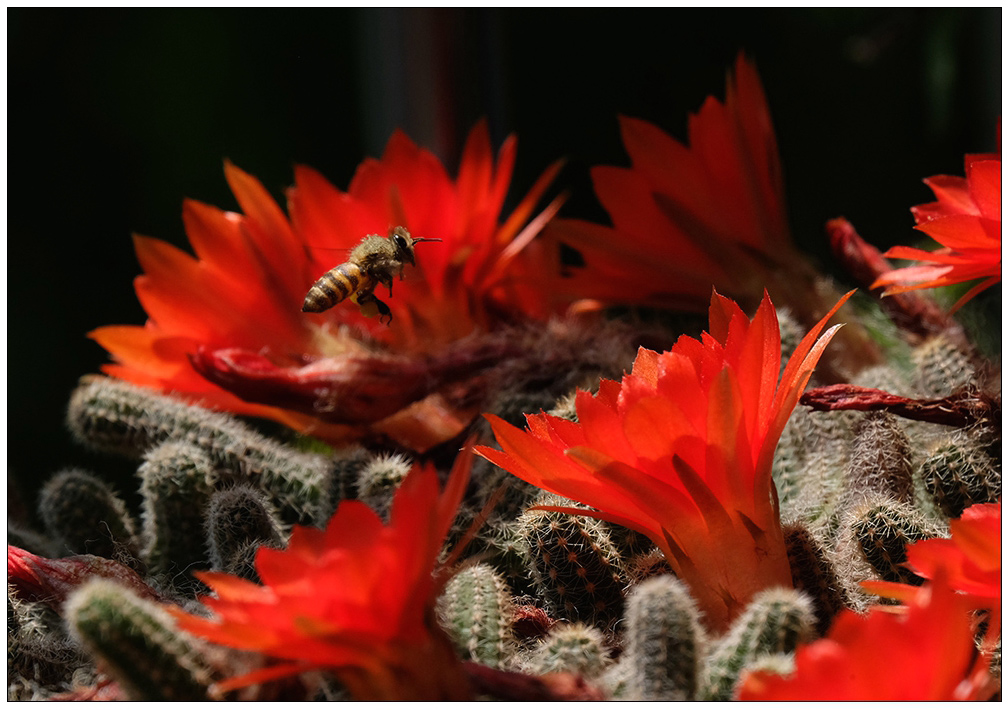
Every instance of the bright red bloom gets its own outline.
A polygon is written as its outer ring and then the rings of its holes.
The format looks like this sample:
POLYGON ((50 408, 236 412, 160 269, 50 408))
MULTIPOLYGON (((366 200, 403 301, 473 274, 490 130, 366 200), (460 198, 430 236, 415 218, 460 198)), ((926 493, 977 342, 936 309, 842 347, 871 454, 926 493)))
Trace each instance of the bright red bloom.
POLYGON ((763 88, 754 65, 740 53, 727 79, 724 102, 709 95, 697 113, 689 117, 687 145, 679 142, 654 125, 639 119, 619 117, 623 142, 631 161, 631 167, 597 166, 591 170, 596 195, 612 219, 613 228, 573 219, 553 220, 543 236, 568 244, 579 251, 586 263, 559 284, 573 297, 698 311, 704 309, 712 286, 748 307, 755 306, 766 288, 777 305, 790 307, 803 322, 814 323, 836 296, 820 296, 813 284, 817 274, 795 248, 790 237, 777 144, 763 88))
POLYGON ((875 607, 865 617, 847 609, 837 617, 827 637, 797 649, 794 673, 786 677, 766 672, 751 672, 743 675, 739 696, 742 700, 775 701, 781 700, 834 701, 985 700, 990 694, 986 663, 977 656, 967 600, 952 590, 943 571, 932 583, 916 589, 906 608, 894 614, 891 607, 875 607))
MULTIPOLYGON (((951 587, 964 596, 970 608, 989 612, 987 637, 993 641, 999 637, 1001 629, 1002 570, 1001 543, 1001 503, 975 504, 965 510, 959 518, 949 521, 950 538, 921 540, 907 547, 907 566, 918 576, 927 579, 936 579, 941 573, 946 576, 951 587)), ((862 582, 862 586, 872 593, 905 601, 916 593, 916 588, 909 585, 872 580, 862 582)))
POLYGON ((527 432, 487 414, 503 452, 478 446, 479 454, 529 483, 596 508, 600 512, 588 514, 640 531, 661 548, 674 571, 689 584, 710 625, 721 630, 759 589, 792 585, 771 473, 772 455, 784 426, 835 328, 818 337, 845 297, 801 341, 779 379, 781 347, 776 311, 766 295, 751 322, 734 302, 714 292, 710 305, 710 333, 697 340, 683 335, 668 353, 640 349, 632 371, 619 382, 603 380, 595 396, 581 390, 576 397, 577 423, 546 414, 527 415, 527 432))
POLYGON ((225 411, 268 418, 337 443, 377 430, 413 448, 423 449, 458 434, 478 411, 461 411, 438 395, 448 375, 431 376, 429 385, 402 393, 381 380, 362 385, 371 376, 396 379, 399 368, 423 369, 426 354, 445 349, 458 338, 508 320, 541 319, 556 311, 547 276, 560 268, 533 239, 555 207, 529 221, 533 209, 559 166, 552 166, 502 224, 498 222, 514 166, 516 141, 508 138, 494 161, 485 122, 471 131, 454 181, 436 158, 399 132, 392 136, 381 160, 367 159, 359 167, 346 193, 339 191, 312 169, 298 166, 288 197, 289 220, 259 181, 227 162, 224 174, 244 214, 229 212, 188 199, 182 213, 195 258, 163 241, 137 236, 134 244, 144 273, 135 280, 137 295, 150 318, 145 326, 106 326, 90 333, 117 361, 102 368, 109 374, 163 391, 174 392, 225 411), (305 294, 318 277, 344 260, 366 234, 386 234, 392 225, 405 225, 414 236, 443 240, 417 246, 416 266, 409 266, 390 296, 379 293, 394 317, 389 327, 364 316, 349 299, 321 315, 301 312, 305 294), (362 400, 386 402, 386 410, 357 411, 348 395, 364 388, 362 400))
POLYGON ((886 286, 884 295, 901 293, 906 291, 950 285, 980 279, 953 307, 953 312, 979 292, 1000 281, 1001 277, 1001 159, 999 154, 966 155, 965 162, 965 178, 941 175, 923 181, 934 191, 937 201, 912 208, 917 228, 943 246, 934 252, 897 245, 885 253, 886 257, 915 260, 922 263, 892 270, 877 279, 871 288, 886 286))
POLYGON ((443 492, 439 492, 437 473, 432 467, 415 467, 396 493, 388 526, 361 501, 342 502, 325 530, 295 526, 287 550, 259 549, 255 565, 263 586, 222 573, 196 573, 217 595, 201 601, 216 614, 212 620, 173 610, 181 628, 216 643, 239 649, 254 651, 285 662, 220 684, 223 690, 316 669, 333 671, 357 700, 424 700, 465 698, 468 686, 461 663, 454 655, 450 642, 435 622, 434 604, 441 585, 432 573, 467 484, 472 456, 468 451, 459 456, 443 492))

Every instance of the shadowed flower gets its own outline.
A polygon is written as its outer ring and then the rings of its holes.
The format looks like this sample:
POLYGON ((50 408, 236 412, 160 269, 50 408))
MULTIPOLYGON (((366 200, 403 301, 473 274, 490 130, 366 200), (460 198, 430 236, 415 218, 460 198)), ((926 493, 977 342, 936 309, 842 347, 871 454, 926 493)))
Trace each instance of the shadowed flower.
MULTIPOLYGON (((626 304, 695 311, 704 310, 712 286, 749 310, 756 307, 765 289, 778 307, 787 307, 799 321, 809 327, 841 296, 795 247, 790 236, 778 148, 764 91, 754 65, 740 53, 727 79, 724 102, 709 95, 697 113, 689 117, 687 145, 679 142, 648 121, 620 116, 622 140, 631 161, 630 167, 596 166, 591 171, 595 192, 614 225, 609 227, 577 219, 555 219, 543 230, 543 239, 572 246, 582 256, 584 267, 572 268, 556 286, 572 299, 593 299, 604 304, 626 304)), ((830 358, 846 360, 846 369, 855 371, 879 356, 856 324, 837 337, 844 343, 830 358)))
POLYGON ((438 491, 438 477, 433 467, 414 467, 395 494, 389 525, 384 525, 376 513, 359 501, 343 501, 325 530, 295 526, 287 550, 259 549, 254 563, 263 586, 227 574, 210 572, 196 573, 217 595, 201 599, 216 617, 208 619, 173 610, 181 628, 218 644, 256 652, 281 662, 220 684, 221 691, 316 669, 333 672, 357 700, 409 700, 464 699, 469 692, 462 664, 455 656, 450 642, 435 621, 434 605, 442 582, 432 573, 467 484, 472 455, 469 451, 459 455, 443 492, 438 491))
POLYGON ((895 246, 884 253, 886 257, 913 260, 921 263, 892 270, 880 276, 871 287, 887 287, 883 295, 896 294, 912 290, 944 286, 982 279, 962 296, 950 310, 956 310, 981 291, 1001 280, 1001 159, 999 154, 967 155, 965 159, 965 178, 941 175, 924 180, 935 194, 937 201, 912 208, 916 227, 940 244, 941 248, 931 252, 918 248, 895 246))
POLYGON ((499 353, 453 351, 447 347, 464 336, 506 322, 545 318, 556 310, 547 278, 559 268, 534 238, 557 205, 529 221, 535 206, 560 166, 552 166, 502 224, 498 223, 513 169, 517 141, 509 137, 494 160, 485 122, 472 130, 461 158, 458 178, 453 181, 436 158, 399 132, 392 136, 381 159, 361 163, 346 193, 335 188, 313 169, 298 166, 288 197, 289 220, 258 180, 227 162, 224 173, 243 213, 233 213, 191 200, 184 202, 183 219, 195 257, 157 239, 135 236, 136 252, 144 273, 135 282, 136 293, 149 318, 145 326, 106 326, 89 335, 110 352, 116 362, 103 368, 108 374, 162 391, 174 392, 225 411, 273 419, 298 430, 338 443, 377 430, 410 447, 423 449, 457 435, 479 411, 463 411, 443 399, 438 392, 457 379, 471 376, 499 353), (379 293, 393 317, 389 327, 366 317, 350 299, 321 314, 301 312, 306 292, 323 273, 348 259, 350 250, 369 234, 385 235, 396 225, 405 226, 413 236, 443 241, 418 245, 415 266, 410 264, 391 295, 379 293))
POLYGON ((687 582, 712 628, 723 629, 757 591, 772 586, 792 586, 771 472, 772 456, 783 428, 837 325, 819 337, 827 321, 848 297, 844 297, 801 341, 780 377, 781 340, 776 313, 767 294, 751 322, 734 302, 714 292, 710 304, 710 333, 697 340, 683 335, 668 352, 657 353, 641 347, 632 370, 621 382, 602 380, 596 396, 580 390, 576 398, 577 422, 545 414, 528 415, 526 432, 487 414, 502 451, 478 446, 479 454, 529 483, 596 508, 598 513, 575 509, 565 511, 608 520, 643 533, 661 548, 676 574, 687 582))
POLYGON ((933 582, 914 590, 907 607, 894 611, 892 607, 875 607, 865 617, 847 609, 839 615, 826 638, 797 649, 793 674, 782 676, 763 671, 745 673, 740 684, 739 699, 760 701, 815 700, 834 701, 986 700, 991 694, 987 663, 976 651, 967 599, 950 588, 945 570, 941 570, 933 582))

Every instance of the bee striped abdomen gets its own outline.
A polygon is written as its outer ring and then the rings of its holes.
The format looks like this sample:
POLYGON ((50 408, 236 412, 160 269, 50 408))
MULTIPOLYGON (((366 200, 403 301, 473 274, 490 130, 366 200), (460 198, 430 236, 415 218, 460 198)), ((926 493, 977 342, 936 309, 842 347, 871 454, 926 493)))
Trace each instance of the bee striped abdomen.
POLYGON ((316 313, 324 311, 336 305, 357 291, 366 277, 359 267, 350 261, 337 266, 324 274, 310 289, 305 298, 302 311, 316 313))

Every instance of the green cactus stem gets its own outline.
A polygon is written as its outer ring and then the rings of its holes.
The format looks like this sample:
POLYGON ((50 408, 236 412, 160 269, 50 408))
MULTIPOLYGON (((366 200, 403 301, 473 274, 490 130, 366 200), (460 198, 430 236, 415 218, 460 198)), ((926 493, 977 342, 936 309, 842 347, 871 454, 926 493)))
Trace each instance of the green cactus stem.
MULTIPOLYGON (((618 619, 622 611, 622 593, 626 580, 621 557, 604 522, 581 516, 545 510, 527 510, 519 519, 520 534, 534 580, 557 617, 594 623, 605 626, 618 619)), ((554 495, 545 495, 537 500, 537 504, 570 506, 572 502, 554 495)))
POLYGON ((923 581, 903 566, 907 559, 906 550, 908 545, 919 540, 937 536, 938 531, 919 511, 899 501, 882 499, 865 503, 854 511, 850 523, 852 533, 864 557, 871 566, 886 581, 919 584, 923 581))
POLYGON ((944 514, 950 518, 958 518, 966 508, 978 503, 995 502, 1001 498, 1002 480, 1000 465, 969 437, 960 435, 948 439, 934 450, 920 465, 919 472, 925 489, 944 514))
POLYGON ((835 616, 847 606, 846 595, 832 562, 828 557, 823 547, 804 523, 798 522, 782 526, 794 588, 805 593, 812 599, 817 619, 816 630, 819 635, 825 635, 835 616))
POLYGON ((438 602, 438 611, 442 627, 448 632, 461 658, 497 668, 503 668, 513 652, 514 640, 512 631, 513 609, 510 591, 505 581, 491 566, 481 563, 463 569, 450 580, 438 602))
POLYGON ((599 677, 611 663, 602 632, 598 629, 580 622, 556 624, 548 634, 532 651, 523 664, 525 671, 539 675, 550 673, 566 672, 579 674, 589 679, 599 677))
POLYGON ((628 678, 626 694, 631 699, 655 701, 693 700, 697 691, 700 664, 706 641, 700 613, 685 584, 671 575, 662 575, 645 580, 635 587, 627 598, 624 639, 628 678))
POLYGON ((246 485, 240 485, 215 491, 208 502, 205 523, 206 539, 210 565, 214 569, 259 582, 254 566, 255 551, 262 546, 278 548, 284 546, 285 534, 276 513, 264 495, 253 487, 246 485))
POLYGON ((192 587, 194 580, 189 576, 192 571, 209 568, 205 547, 204 516, 212 494, 219 482, 219 477, 208 455, 199 447, 187 441, 169 441, 155 447, 148 453, 138 471, 143 499, 142 515, 144 546, 142 553, 152 574, 166 577, 175 586, 192 587))
POLYGON ((127 511, 125 503, 101 480, 91 473, 78 469, 65 469, 54 476, 42 487, 38 507, 40 516, 48 532, 63 548, 64 554, 89 554, 129 562, 138 558, 138 546, 135 523, 127 511))
POLYGON ((366 504, 387 521, 395 492, 408 474, 412 465, 410 459, 402 454, 392 453, 373 456, 360 468, 356 487, 359 500, 366 504))
POLYGON ((847 496, 858 497, 868 494, 875 495, 881 494, 906 503, 913 503, 913 469, 911 463, 910 443, 897 417, 887 412, 866 412, 856 429, 845 479, 847 496))
POLYGON ((122 587, 103 580, 93 580, 76 591, 67 602, 64 613, 71 631, 133 700, 162 701, 183 701, 208 700, 208 689, 214 679, 213 673, 197 648, 197 639, 177 629, 171 616, 158 605, 141 599, 122 587))
POLYGON ((742 670, 762 655, 793 652, 799 643, 813 639, 816 620, 811 599, 803 593, 792 589, 775 588, 765 590, 756 595, 742 614, 734 622, 726 635, 714 644, 704 663, 698 699, 704 701, 727 701, 732 699, 742 670))
POLYGON ((97 450, 118 453, 138 458, 155 445, 172 440, 187 441, 204 449, 215 466, 265 490, 277 504, 283 519, 304 524, 324 522, 332 507, 329 501, 331 466, 329 457, 303 453, 268 439, 232 417, 180 401, 131 384, 107 378, 91 376, 84 378, 72 395, 66 420, 74 437, 83 444, 97 450))

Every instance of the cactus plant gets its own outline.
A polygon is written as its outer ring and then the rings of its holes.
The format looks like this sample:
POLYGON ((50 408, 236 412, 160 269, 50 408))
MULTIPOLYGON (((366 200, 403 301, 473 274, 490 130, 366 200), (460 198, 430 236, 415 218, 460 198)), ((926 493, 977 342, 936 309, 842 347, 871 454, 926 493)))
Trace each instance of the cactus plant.
POLYGON ((356 487, 359 500, 365 503, 387 521, 395 491, 409 472, 412 464, 409 458, 400 453, 374 455, 360 468, 356 487))
POLYGON ((513 647, 512 624, 513 607, 509 588, 501 576, 488 564, 476 564, 461 571, 450 580, 438 602, 438 611, 442 627, 447 630, 461 657, 493 667, 503 667, 509 659, 513 647))
POLYGON ((910 543, 938 535, 938 531, 919 511, 903 503, 893 500, 882 499, 869 501, 852 511, 850 523, 851 531, 863 556, 884 580, 919 584, 922 580, 903 566, 906 559, 906 548, 910 543))
POLYGON ((197 640, 177 629, 171 616, 156 604, 143 600, 119 585, 103 580, 92 580, 81 587, 67 600, 64 613, 72 633, 102 664, 109 674, 113 676, 131 699, 181 701, 209 699, 208 690, 214 678, 207 662, 197 649, 197 640))
POLYGON ((268 439, 232 417, 180 401, 130 384, 101 377, 89 377, 74 391, 68 408, 67 423, 75 438, 86 446, 102 451, 124 454, 138 458, 155 445, 172 440, 187 441, 204 449, 214 465, 267 491, 277 504, 284 519, 304 524, 322 520, 332 510, 329 501, 330 460, 324 456, 303 453, 268 439))
MULTIPOLYGON (((622 590, 625 585, 625 573, 618 549, 612 541, 605 523, 589 518, 554 511, 533 509, 525 512, 519 519, 520 532, 533 576, 555 615, 563 618, 607 625, 618 619, 622 610, 622 590)), ((539 505, 570 505, 570 501, 548 494, 536 499, 539 505)))
POLYGON ((726 701, 732 699, 742 670, 759 657, 766 654, 793 652, 799 642, 810 640, 814 636, 815 618, 811 599, 803 593, 791 589, 771 588, 757 594, 743 612, 732 624, 727 634, 715 643, 703 664, 698 699, 708 701, 726 701))
POLYGON ((586 678, 598 677, 610 663, 608 650, 605 644, 602 632, 598 629, 580 622, 556 624, 548 634, 531 652, 523 663, 524 670, 529 673, 540 674, 563 672, 580 674, 586 678))
POLYGON ((263 494, 250 486, 242 484, 214 492, 208 502, 205 518, 205 532, 209 562, 212 568, 256 581, 258 577, 253 564, 255 552, 260 546, 279 547, 284 543, 284 534, 276 513, 263 494))
POLYGON ((138 555, 135 523, 127 511, 125 503, 100 479, 93 474, 79 469, 65 469, 54 476, 42 487, 38 507, 40 516, 48 532, 70 554, 91 554, 127 562, 135 562, 138 555))
POLYGON ((888 412, 867 412, 856 428, 845 480, 846 496, 854 499, 869 494, 883 494, 906 503, 912 503, 914 490, 909 440, 897 418, 888 412))
POLYGON ((663 575, 643 581, 635 587, 627 598, 624 638, 628 678, 626 693, 629 698, 643 700, 693 700, 697 691, 698 675, 706 641, 700 611, 683 583, 671 575, 663 575))
POLYGON ((925 489, 944 514, 950 518, 958 518, 966 508, 977 503, 995 502, 1000 498, 1002 486, 1000 465, 968 437, 959 435, 948 439, 936 448, 920 465, 919 473, 925 489))
POLYGON ((208 456, 200 447, 186 441, 169 441, 155 447, 148 453, 138 471, 143 499, 142 521, 144 544, 142 554, 152 574, 163 576, 172 584, 181 588, 191 588, 195 582, 189 575, 194 569, 204 569, 209 566, 205 546, 204 516, 211 496, 220 479, 208 456))
POLYGON ((832 563, 820 543, 804 523, 798 522, 782 526, 794 588, 807 594, 813 602, 817 620, 816 629, 821 636, 825 634, 835 616, 847 606, 846 595, 832 563))
POLYGON ((921 397, 928 398, 944 397, 965 386, 975 377, 975 371, 967 354, 944 335, 937 335, 930 338, 916 348, 912 356, 916 373, 915 386, 921 397))

